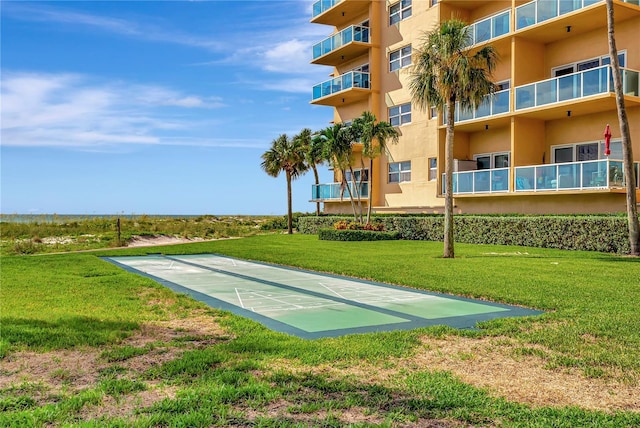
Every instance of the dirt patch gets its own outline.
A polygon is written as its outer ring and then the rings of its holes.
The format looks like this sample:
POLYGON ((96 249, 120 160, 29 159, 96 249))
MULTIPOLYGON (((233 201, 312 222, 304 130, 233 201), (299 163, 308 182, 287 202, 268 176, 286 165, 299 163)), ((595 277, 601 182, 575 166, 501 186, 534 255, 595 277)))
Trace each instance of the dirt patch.
POLYGON ((129 242, 127 243, 127 247, 141 247, 152 246, 171 245, 188 243, 199 242, 205 241, 203 238, 188 238, 172 236, 155 235, 143 236, 133 236, 129 242))

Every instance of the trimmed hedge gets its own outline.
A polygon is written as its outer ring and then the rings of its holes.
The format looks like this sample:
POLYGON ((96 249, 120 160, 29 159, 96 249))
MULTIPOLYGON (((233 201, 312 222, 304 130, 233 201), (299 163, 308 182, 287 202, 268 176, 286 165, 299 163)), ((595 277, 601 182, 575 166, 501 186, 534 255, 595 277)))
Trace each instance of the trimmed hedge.
MULTIPOLYGON (((629 252, 628 228, 626 217, 617 216, 492 216, 458 215, 454 217, 454 238, 456 242, 478 244, 492 244, 593 251, 624 254, 629 252)), ((398 233, 399 239, 439 241, 443 241, 444 217, 440 215, 426 215, 422 216, 375 217, 375 221, 384 224, 387 231, 398 233)), ((298 224, 300 233, 315 234, 324 228, 330 228, 337 221, 350 218, 346 216, 326 216, 322 217, 301 217, 298 224)))
POLYGON ((318 230, 319 240, 344 241, 369 241, 392 240, 400 239, 400 234, 397 232, 373 231, 369 230, 358 230, 342 229, 338 230, 331 228, 323 228, 318 230))

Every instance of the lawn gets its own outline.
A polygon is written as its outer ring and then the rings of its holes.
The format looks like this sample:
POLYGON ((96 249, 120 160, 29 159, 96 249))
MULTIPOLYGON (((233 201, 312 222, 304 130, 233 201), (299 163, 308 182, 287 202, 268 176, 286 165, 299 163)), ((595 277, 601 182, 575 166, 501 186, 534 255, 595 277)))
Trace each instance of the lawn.
POLYGON ((640 302, 640 259, 604 254, 502 246, 456 245, 457 259, 441 259, 442 243, 406 241, 348 242, 321 241, 310 235, 266 235, 166 247, 119 249, 93 253, 2 257, 0 323, 0 426, 410 426, 454 427, 463 426, 640 426, 640 320, 636 303, 640 302), (97 255, 216 253, 541 309, 547 312, 538 317, 501 319, 483 323, 477 330, 459 331, 442 326, 401 332, 375 333, 309 341, 273 332, 255 322, 211 308, 99 259, 97 255))

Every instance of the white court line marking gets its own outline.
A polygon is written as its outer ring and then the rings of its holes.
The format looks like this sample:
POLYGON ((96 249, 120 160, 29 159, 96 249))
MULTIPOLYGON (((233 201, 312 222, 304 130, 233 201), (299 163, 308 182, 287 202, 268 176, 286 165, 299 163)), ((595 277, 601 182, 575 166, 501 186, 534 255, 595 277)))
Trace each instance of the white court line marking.
MULTIPOLYGON (((245 308, 239 293, 238 288, 235 288, 236 294, 241 306, 243 309, 245 308)), ((253 308, 250 309, 253 310, 253 308)))
POLYGON ((297 305, 293 303, 285 301, 271 297, 269 297, 263 294, 257 292, 253 292, 256 296, 260 297, 290 306, 293 306, 300 309, 304 309, 304 306, 297 305))
POLYGON ((318 284, 326 289, 330 292, 341 298, 345 299, 347 298, 343 296, 339 293, 333 289, 320 282, 318 282, 318 284))

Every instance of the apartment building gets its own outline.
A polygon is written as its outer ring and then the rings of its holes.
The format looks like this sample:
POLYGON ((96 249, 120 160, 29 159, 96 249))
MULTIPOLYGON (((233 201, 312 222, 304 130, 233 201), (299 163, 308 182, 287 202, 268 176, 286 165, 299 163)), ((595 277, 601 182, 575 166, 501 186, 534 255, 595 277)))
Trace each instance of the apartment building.
MULTIPOLYGON (((361 194, 364 206, 371 191, 373 212, 443 212, 445 122, 437 110, 421 111, 412 103, 408 85, 413 54, 422 43, 425 35, 444 20, 456 18, 469 23, 472 51, 490 43, 500 55, 494 78, 499 90, 474 111, 456 110, 454 157, 454 206, 457 213, 598 213, 626 211, 626 204, 620 134, 608 53, 606 1, 602 0, 513 0, 499 1, 457 0, 320 0, 313 5, 312 23, 326 25, 328 37, 314 45, 312 63, 332 67, 333 73, 313 87, 312 104, 334 107, 334 122, 348 123, 366 110, 398 127, 400 142, 389 146, 389 152, 375 159, 372 170, 359 159, 362 148, 354 143, 354 173, 365 180, 361 194), (610 155, 606 154, 604 131, 608 123, 611 131, 610 155)), ((635 161, 636 181, 640 159, 640 103, 639 82, 640 58, 640 0, 614 0, 615 32, 635 161)), ((341 197, 339 175, 332 182, 312 187, 312 201, 322 201, 326 213, 350 213, 348 196, 341 197)))

